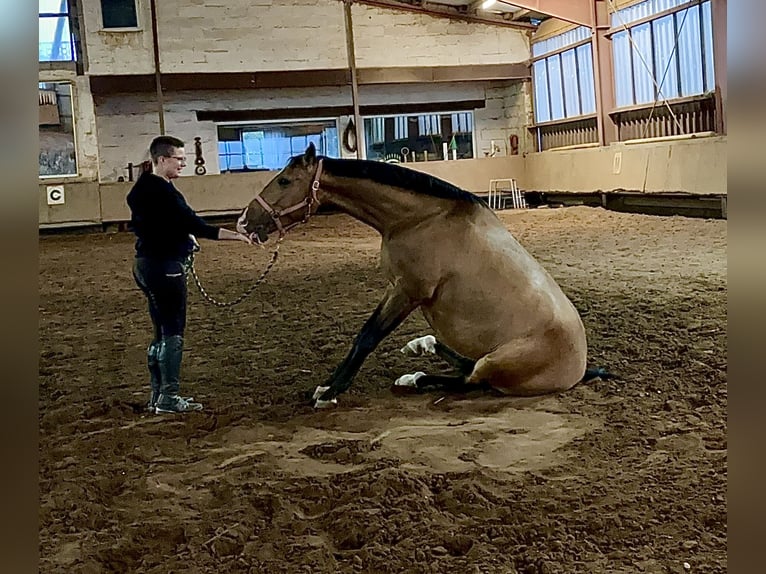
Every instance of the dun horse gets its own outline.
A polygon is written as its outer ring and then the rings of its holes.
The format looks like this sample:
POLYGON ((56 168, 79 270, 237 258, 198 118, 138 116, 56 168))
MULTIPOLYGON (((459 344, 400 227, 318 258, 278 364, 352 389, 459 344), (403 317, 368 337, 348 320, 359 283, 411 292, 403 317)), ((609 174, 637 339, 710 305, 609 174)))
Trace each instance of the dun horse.
POLYGON ((403 167, 381 162, 335 159, 318 156, 312 143, 303 155, 292 157, 285 168, 248 204, 237 224, 238 230, 263 243, 274 230, 282 237, 289 228, 307 219, 321 204, 329 204, 374 228, 382 235, 381 266, 388 283, 383 298, 357 335, 347 356, 314 394, 317 408, 337 402, 336 396, 348 389, 367 356, 418 307, 436 336, 428 335, 409 342, 401 351, 409 355, 436 354, 455 366, 455 376, 414 373, 397 378, 392 389, 419 391, 435 387, 457 392, 484 387, 515 395, 534 395, 567 390, 583 379, 607 373, 586 368, 586 335, 580 315, 556 282, 516 240, 482 199, 439 179, 403 167))

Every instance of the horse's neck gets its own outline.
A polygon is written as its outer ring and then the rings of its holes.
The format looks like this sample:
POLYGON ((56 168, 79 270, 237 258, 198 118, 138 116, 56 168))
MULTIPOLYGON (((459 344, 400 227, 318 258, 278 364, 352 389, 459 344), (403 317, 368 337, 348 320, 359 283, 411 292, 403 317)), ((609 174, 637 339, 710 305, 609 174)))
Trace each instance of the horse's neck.
POLYGON ((393 228, 430 217, 444 210, 443 200, 432 196, 416 194, 399 188, 362 179, 339 177, 328 174, 319 188, 324 192, 323 202, 330 203, 351 216, 372 227, 382 234, 393 228))

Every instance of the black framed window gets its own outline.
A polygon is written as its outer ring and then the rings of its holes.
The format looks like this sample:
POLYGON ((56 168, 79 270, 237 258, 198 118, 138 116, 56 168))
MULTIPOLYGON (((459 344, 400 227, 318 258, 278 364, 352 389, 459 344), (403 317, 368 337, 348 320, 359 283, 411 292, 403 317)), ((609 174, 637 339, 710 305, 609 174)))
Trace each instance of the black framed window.
POLYGON ((134 28, 138 27, 138 22, 136 4, 136 0, 101 0, 102 16, 103 27, 106 29, 121 28, 134 28))

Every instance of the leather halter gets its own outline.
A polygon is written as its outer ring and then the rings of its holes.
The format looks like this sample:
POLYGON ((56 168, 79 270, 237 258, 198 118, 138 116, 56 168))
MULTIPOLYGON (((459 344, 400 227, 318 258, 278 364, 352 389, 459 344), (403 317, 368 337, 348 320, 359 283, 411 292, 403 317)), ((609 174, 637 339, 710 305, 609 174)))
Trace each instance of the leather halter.
POLYGON ((319 189, 319 182, 322 172, 322 166, 323 160, 319 159, 317 168, 312 181, 309 194, 300 202, 289 207, 279 210, 272 207, 266 200, 261 197, 262 190, 256 194, 255 199, 272 219, 276 225, 280 236, 280 241, 284 237, 287 231, 299 224, 306 223, 311 215, 311 209, 314 204, 319 204, 317 193, 319 189), (306 213, 302 220, 297 221, 285 226, 282 225, 280 218, 295 211, 302 209, 306 206, 306 213))

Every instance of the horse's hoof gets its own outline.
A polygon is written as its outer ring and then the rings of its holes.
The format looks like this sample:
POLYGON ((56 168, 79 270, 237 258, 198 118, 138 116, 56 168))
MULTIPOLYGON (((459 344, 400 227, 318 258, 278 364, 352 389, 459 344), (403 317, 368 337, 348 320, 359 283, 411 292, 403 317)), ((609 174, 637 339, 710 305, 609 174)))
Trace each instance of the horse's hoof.
POLYGON ((330 400, 324 400, 318 399, 315 401, 314 408, 317 409, 323 409, 332 407, 337 406, 338 402, 337 398, 334 398, 330 400))
POLYGON ((435 351, 436 340, 433 335, 427 335, 412 340, 399 350, 407 356, 421 356, 427 354, 435 354, 436 350, 435 351))
POLYGON ((394 381, 390 388, 391 392, 396 395, 409 395, 418 393, 419 389, 417 384, 417 380, 426 374, 422 372, 415 372, 417 373, 403 375, 394 381))
POLYGON ((320 398, 331 386, 318 386, 314 392, 312 398, 315 402, 313 407, 318 409, 322 408, 326 408, 336 406, 338 402, 336 397, 329 400, 321 400, 320 398))

